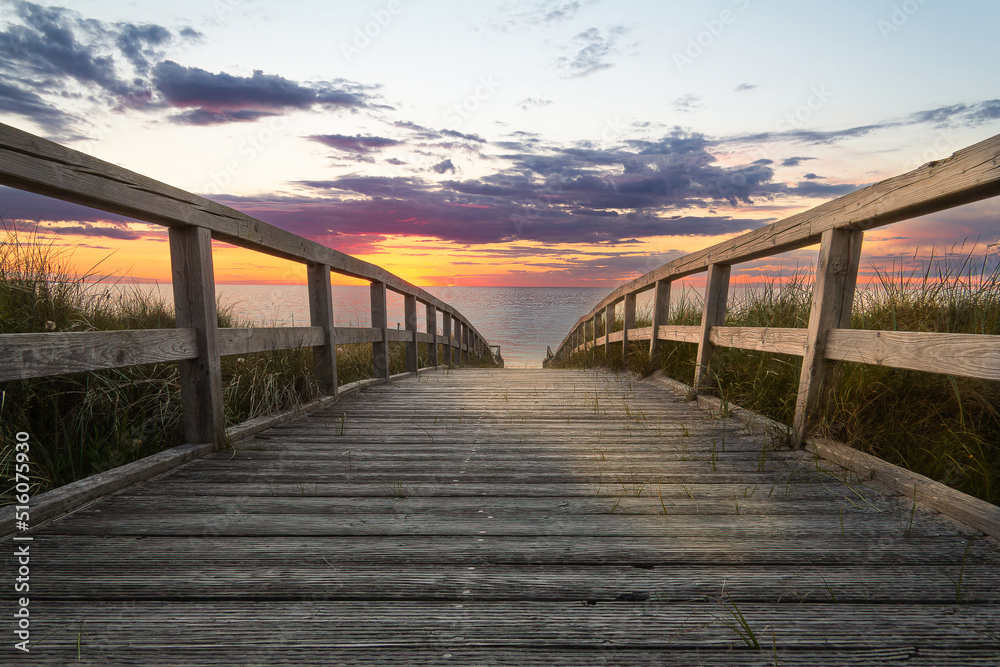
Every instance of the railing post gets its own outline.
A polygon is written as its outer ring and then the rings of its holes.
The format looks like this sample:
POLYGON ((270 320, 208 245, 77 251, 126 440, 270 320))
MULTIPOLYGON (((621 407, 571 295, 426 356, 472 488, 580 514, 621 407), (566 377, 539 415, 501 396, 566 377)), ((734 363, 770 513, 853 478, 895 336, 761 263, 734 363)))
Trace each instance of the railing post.
POLYGON ((655 286, 655 290, 652 314, 652 332, 649 350, 650 361, 658 350, 658 327, 665 324, 668 321, 671 284, 670 280, 657 280, 655 286))
POLYGON ((467 323, 463 321, 461 324, 461 332, 459 342, 460 366, 467 366, 469 363, 468 348, 468 335, 469 331, 467 323))
POLYGON ((714 264, 709 264, 706 284, 703 315, 694 377, 692 386, 695 393, 709 385, 711 381, 709 367, 713 352, 713 346, 710 340, 711 327, 724 325, 731 269, 730 265, 714 264))
POLYGON ((372 343, 373 359, 373 377, 388 381, 390 376, 389 359, 388 360, 389 348, 387 330, 387 292, 385 283, 379 282, 372 282, 370 292, 372 328, 381 330, 381 341, 372 343))
POLYGON ((312 348, 315 374, 323 392, 336 397, 338 393, 336 346, 332 301, 331 274, 329 265, 309 263, 307 268, 311 326, 323 328, 324 334, 324 344, 312 348))
POLYGON ((792 432, 792 447, 801 448, 807 435, 815 423, 815 413, 823 396, 829 396, 836 382, 832 364, 825 360, 826 343, 830 329, 850 328, 851 317, 863 238, 863 231, 855 229, 840 228, 826 231, 822 236, 813 291, 806 350, 803 358, 792 432))
POLYGON ((636 302, 636 293, 629 293, 625 295, 623 311, 623 347, 622 358, 624 362, 627 362, 627 354, 628 334, 629 330, 635 328, 636 302))
POLYGON ((197 359, 179 361, 180 389, 183 412, 184 438, 191 443, 213 443, 217 448, 223 445, 225 438, 224 412, 213 264, 210 230, 199 227, 171 227, 168 232, 171 261, 172 280, 177 327, 195 329, 198 351, 197 359))
POLYGON ((590 362, 593 363, 597 358, 597 313, 594 313, 594 316, 590 318, 590 328, 594 333, 590 343, 590 362))
POLYGON ((446 359, 448 368, 451 369, 453 366, 452 329, 452 321, 451 314, 443 311, 442 313, 444 346, 444 352, 446 359))
POLYGON ((604 343, 606 360, 609 360, 609 355, 610 335, 615 317, 614 311, 615 307, 614 302, 605 306, 605 339, 604 343))
POLYGON ((426 327, 427 333, 433 335, 433 342, 429 344, 429 362, 431 366, 436 368, 439 364, 438 338, 437 327, 437 308, 433 305, 428 304, 426 307, 426 327))
POLYGON ((405 328, 410 334, 410 339, 405 343, 406 359, 406 368, 407 372, 418 373, 417 318, 417 302, 415 296, 408 294, 404 296, 404 310, 405 328))

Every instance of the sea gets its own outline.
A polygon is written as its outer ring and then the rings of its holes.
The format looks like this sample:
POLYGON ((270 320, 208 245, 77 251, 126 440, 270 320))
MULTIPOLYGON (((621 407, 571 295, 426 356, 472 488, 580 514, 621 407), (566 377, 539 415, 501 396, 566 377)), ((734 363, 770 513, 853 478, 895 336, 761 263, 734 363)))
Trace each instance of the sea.
MULTIPOLYGON (((556 348, 579 318, 591 310, 611 289, 604 287, 434 287, 424 289, 462 313, 491 345, 499 345, 507 368, 540 368, 548 347, 556 348)), ((216 286, 216 295, 223 306, 231 307, 239 319, 259 326, 308 326, 310 322, 307 287, 303 285, 232 285, 220 284, 216 286)), ((368 286, 333 286, 335 326, 365 327, 371 324, 368 286)), ((389 326, 404 327, 403 297, 389 291, 389 326)), ((135 289, 146 290, 168 302, 172 302, 172 287, 168 284, 134 285, 135 289)), ((424 308, 418 306, 418 325, 421 331, 425 330, 424 308)))

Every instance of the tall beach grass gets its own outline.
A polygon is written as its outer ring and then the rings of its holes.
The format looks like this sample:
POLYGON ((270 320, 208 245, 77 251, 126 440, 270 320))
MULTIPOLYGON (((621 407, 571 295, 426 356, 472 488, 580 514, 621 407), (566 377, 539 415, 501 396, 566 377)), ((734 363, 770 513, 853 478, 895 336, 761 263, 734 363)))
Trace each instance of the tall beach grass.
MULTIPOLYGON (((856 364, 839 363, 838 380, 828 405, 820 407, 818 433, 841 441, 993 503, 1000 504, 1000 382, 856 364)), ((850 327, 857 329, 894 330, 1000 335, 1000 269, 995 256, 970 254, 958 259, 932 259, 918 269, 905 269, 902 264, 876 271, 873 280, 857 290, 850 327)), ((801 357, 717 347, 711 363, 712 392, 788 425, 792 422, 801 365, 801 357)), ((725 323, 729 326, 764 327, 807 327, 811 300, 811 272, 749 288, 729 302, 725 323)), ((621 343, 611 345, 606 358, 602 346, 560 362, 571 367, 597 365, 644 374, 659 370, 689 385, 693 380, 696 345, 662 341, 655 359, 648 358, 648 340, 631 343, 624 355, 621 343)), ((669 325, 701 325, 701 297, 687 295, 671 307, 669 325)), ((637 314, 637 328, 652 325, 649 312, 637 314)), ((622 330, 619 316, 611 331, 622 330)), ((597 337, 603 336, 603 326, 598 326, 597 337)))

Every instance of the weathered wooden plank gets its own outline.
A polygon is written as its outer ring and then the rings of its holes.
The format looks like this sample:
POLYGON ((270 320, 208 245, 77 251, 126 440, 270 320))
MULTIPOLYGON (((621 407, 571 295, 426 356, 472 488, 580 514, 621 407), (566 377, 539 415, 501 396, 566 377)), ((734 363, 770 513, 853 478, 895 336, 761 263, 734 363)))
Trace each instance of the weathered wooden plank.
POLYGON ((656 280, 676 280, 707 269, 712 264, 731 264, 744 262, 815 244, 826 230, 847 227, 865 230, 1000 195, 1000 134, 958 151, 948 158, 928 163, 912 171, 880 182, 785 219, 672 261, 619 287, 597 304, 583 319, 610 303, 619 300, 627 293, 649 288, 656 280))
POLYGON ((122 367, 150 363, 160 363, 197 358, 196 332, 190 328, 181 329, 13 334, 0 335, 0 382, 122 367))
POLYGON ((437 308, 432 305, 427 305, 425 311, 425 321, 427 333, 426 337, 421 340, 429 344, 429 362, 432 367, 437 367, 439 364, 438 333, 437 320, 437 308))
POLYGON ((698 341, 698 351, 696 356, 693 386, 696 392, 712 384, 712 378, 710 372, 710 364, 713 353, 713 345, 710 339, 710 335, 712 328, 724 325, 731 269, 729 265, 715 263, 709 266, 706 286, 701 328, 698 341))
POLYGON ((859 268, 863 233, 860 229, 837 228, 824 231, 818 260, 805 350, 801 368, 796 404, 791 433, 792 447, 800 448, 815 423, 820 404, 828 400, 836 383, 836 375, 826 361, 825 352, 830 330, 850 327, 856 281, 859 268))
MULTIPOLYGON (((75 509, 85 503, 154 476, 213 450, 214 443, 184 445, 160 452, 144 458, 51 490, 33 497, 30 504, 31 526, 41 522, 75 509)), ((15 508, 11 505, 0 507, 0 536, 13 534, 15 527, 15 508)))
POLYGON ((184 540, 158 536, 106 536, 98 541, 88 536, 36 535, 37 563, 41 568, 59 568, 69 561, 79 570, 112 561, 127 553, 130 559, 171 569, 180 563, 199 561, 243 562, 246 567, 267 567, 274 564, 295 565, 333 563, 364 565, 371 567, 456 565, 534 566, 541 565, 580 566, 667 567, 678 565, 743 565, 798 566, 802 564, 842 566, 846 563, 862 561, 866 567, 911 566, 961 567, 962 561, 979 568, 996 563, 997 551, 959 536, 922 535, 919 542, 902 535, 881 535, 870 538, 839 534, 836 539, 797 541, 766 535, 746 538, 738 542, 720 536, 705 536, 694 543, 680 536, 644 538, 591 536, 584 540, 563 536, 495 536, 481 541, 463 536, 440 536, 431 541, 418 536, 284 537, 245 536, 238 539, 208 534, 184 540))
POLYGON ((391 328, 387 328, 387 340, 390 342, 395 342, 407 344, 413 341, 413 333, 404 329, 391 328))
POLYGON ((700 339, 700 332, 701 328, 698 326, 675 326, 661 325, 658 330, 658 338, 661 340, 667 340, 681 342, 698 343, 700 339))
POLYGON ((198 355, 194 358, 181 361, 179 365, 181 398, 183 409, 184 436, 187 441, 193 443, 211 442, 220 447, 224 440, 224 415, 214 278, 210 233, 207 229, 196 227, 170 227, 169 232, 172 283, 177 327, 194 330, 198 355))
POLYGON ((453 367, 452 332, 452 319, 448 312, 442 313, 443 341, 444 346, 443 351, 445 355, 447 363, 447 368, 450 369, 453 367))
POLYGON ((351 344, 380 343, 383 339, 383 329, 379 328, 336 327, 334 328, 334 334, 338 345, 351 344))
POLYGON ((219 329, 219 348, 221 356, 239 355, 322 345, 325 338, 323 328, 319 326, 310 327, 277 327, 231 328, 219 329))
MULTIPOLYGON (((240 515, 233 514, 217 515, 210 522, 215 535, 299 536, 462 536, 521 536, 538 535, 587 537, 591 536, 654 537, 684 536, 695 539, 724 533, 735 539, 765 535, 784 536, 790 540, 822 540, 824 535, 832 539, 845 535, 858 537, 901 533, 908 527, 905 519, 866 514, 802 516, 798 515, 671 515, 659 516, 610 514, 605 515, 567 516, 536 516, 494 515, 496 519, 423 513, 409 515, 358 513, 338 518, 327 513, 295 514, 268 513, 240 515)), ((85 519, 63 518, 52 524, 51 531, 69 535, 153 535, 182 537, 202 534, 206 518, 197 514, 158 514, 151 516, 116 516, 91 513, 85 519)), ((915 521, 908 531, 915 538, 940 532, 941 526, 931 521, 915 521)), ((386 478, 387 497, 401 488, 403 493, 409 480, 386 478)), ((615 493, 608 496, 612 500, 619 496, 615 493)))
POLYGON ((990 335, 935 333, 921 332, 855 330, 841 328, 830 331, 825 354, 830 359, 928 372, 979 378, 990 380, 1000 380, 1000 336, 990 335))
POLYGON ((370 307, 372 328, 379 329, 381 333, 381 341, 372 343, 373 377, 388 381, 390 373, 388 359, 388 325, 386 284, 382 282, 372 282, 370 288, 370 307))
MULTIPOLYGON (((399 602, 313 600, 306 610, 299 601, 245 603, 229 601, 217 604, 157 602, 103 602, 87 607, 87 632, 52 632, 46 649, 39 645, 39 659, 64 658, 64 663, 105 664, 109 661, 131 664, 231 664, 224 661, 225 651, 239 648, 260 658, 260 664, 353 664, 373 662, 400 664, 524 664, 761 665, 844 665, 851 664, 986 665, 990 655, 989 637, 981 629, 993 621, 990 611, 980 606, 965 607, 803 603, 792 605, 748 603, 740 607, 749 627, 760 635, 762 651, 749 650, 728 624, 723 602, 663 604, 652 598, 645 601, 618 600, 572 605, 551 601, 528 605, 515 601, 399 602), (279 633, 260 632, 276 619, 285 621, 279 633)), ((78 604, 46 600, 39 620, 71 617, 80 610, 78 604)))
POLYGON ((650 335, 650 340, 649 355, 651 359, 657 352, 659 341, 659 327, 668 321, 671 284, 670 280, 658 280, 655 284, 655 291, 651 316, 651 332, 657 332, 657 335, 650 335))
POLYGON ((995 537, 1000 536, 1000 507, 967 495, 926 477, 891 464, 841 443, 824 439, 811 439, 806 443, 806 448, 855 472, 861 478, 877 482, 906 498, 923 503, 966 524, 995 537))
POLYGON ((713 345, 765 352, 803 356, 805 351, 807 339, 807 330, 794 328, 744 327, 729 327, 717 326, 712 328, 709 338, 713 345))
POLYGON ((320 328, 321 340, 312 347, 313 353, 314 372, 322 391, 327 394, 336 396, 338 387, 336 342, 334 332, 334 322, 330 265, 310 263, 307 269, 311 327, 320 328))
POLYGON ((636 311, 636 293, 629 293, 625 295, 623 305, 623 328, 622 333, 623 349, 623 360, 627 361, 628 342, 633 339, 630 336, 630 329, 635 329, 636 311))
MULTIPOLYGON (((234 514, 329 514, 345 517, 354 514, 406 514, 437 512, 456 516, 485 514, 488 518, 535 515, 606 515, 612 512, 617 515, 707 515, 711 514, 808 515, 871 513, 901 510, 897 503, 879 498, 865 501, 845 496, 836 499, 825 493, 817 498, 807 496, 785 497, 781 494, 768 496, 768 489, 759 489, 760 495, 707 498, 662 495, 654 488, 640 497, 624 495, 627 489, 619 486, 606 495, 594 495, 585 498, 535 497, 475 498, 466 496, 444 498, 408 495, 392 496, 383 489, 383 496, 362 498, 322 497, 303 496, 295 497, 244 498, 236 502, 228 496, 200 496, 180 498, 117 496, 113 507, 99 509, 102 516, 115 516, 151 512, 176 515, 225 513, 234 514)), ((80 518, 90 515, 89 510, 81 510, 80 518)))
MULTIPOLYGON (((87 600, 97 587, 105 600, 157 599, 196 600, 217 597, 251 600, 274 594, 276 585, 280 585, 282 596, 298 598, 315 594, 323 599, 370 600, 375 590, 380 600, 521 600, 525 602, 612 602, 625 600, 641 591, 641 599, 690 600, 724 595, 741 602, 768 602, 778 598, 792 604, 822 599, 832 602, 884 604, 888 603, 945 604, 956 603, 956 586, 939 566, 879 567, 847 567, 803 565, 790 572, 786 567, 760 565, 677 565, 666 568, 536 566, 528 568, 494 566, 482 567, 440 564, 427 567, 397 565, 390 569, 343 563, 334 566, 322 561, 269 567, 273 575, 265 580, 239 562, 197 561, 185 568, 164 571, 157 563, 134 562, 128 571, 74 569, 70 563, 31 583, 31 599, 87 600)), ((969 604, 1000 603, 999 579, 994 569, 976 568, 969 562, 963 574, 962 598, 969 604)), ((949 567, 957 578, 962 563, 949 567)), ((2 591, 0 599, 17 597, 11 592, 2 591)))
POLYGON ((405 351, 406 371, 416 373, 418 369, 418 354, 417 345, 418 341, 417 304, 416 297, 411 295, 404 295, 404 310, 405 328, 409 335, 409 339, 405 342, 405 351))

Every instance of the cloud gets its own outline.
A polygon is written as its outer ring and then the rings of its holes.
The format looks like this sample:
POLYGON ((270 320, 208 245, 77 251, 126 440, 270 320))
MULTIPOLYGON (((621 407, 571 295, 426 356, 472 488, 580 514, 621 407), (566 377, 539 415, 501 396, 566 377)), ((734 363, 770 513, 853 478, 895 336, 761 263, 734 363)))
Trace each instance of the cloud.
POLYGON ((568 21, 576 17, 580 10, 587 6, 596 4, 597 0, 531 0, 526 2, 509 3, 500 8, 496 15, 491 18, 489 23, 491 27, 504 31, 508 31, 517 28, 527 28, 568 21))
POLYGON ((735 92, 743 92, 752 90, 758 88, 760 84, 741 83, 736 87, 735 92))
POLYGON ((365 154, 401 144, 401 141, 384 137, 372 136, 363 137, 359 134, 353 137, 344 135, 334 134, 330 135, 314 135, 306 138, 323 144, 327 146, 344 152, 360 154, 365 154))
POLYGON ((958 104, 939 107, 914 113, 909 116, 907 120, 911 123, 930 123, 940 127, 955 124, 965 125, 971 127, 987 122, 1000 119, 1000 99, 993 99, 970 104, 958 104))
POLYGON ((702 97, 689 93, 677 98, 672 102, 672 106, 679 111, 689 113, 694 111, 702 107, 700 103, 702 97))
POLYGON ((786 192, 793 195, 817 198, 833 198, 845 195, 858 189, 861 186, 852 184, 835 184, 821 183, 814 180, 808 180, 797 183, 795 186, 788 188, 786 192))
POLYGON ((87 120, 85 115, 64 110, 68 105, 95 104, 109 110, 137 109, 154 110, 167 106, 187 110, 169 118, 178 124, 199 125, 252 121, 274 113, 313 108, 355 108, 368 106, 369 88, 341 80, 303 84, 257 70, 249 77, 209 72, 165 59, 166 49, 185 41, 201 40, 202 34, 187 25, 175 31, 163 25, 99 21, 62 7, 45 7, 29 2, 13 3, 13 18, 0 32, 0 97, 6 110, 32 119, 54 132, 68 132, 73 124, 87 120))
MULTIPOLYGON (((862 137, 889 129, 929 124, 939 127, 958 126, 974 127, 986 123, 1000 120, 1000 98, 973 103, 949 105, 912 113, 902 118, 889 119, 875 123, 834 130, 813 130, 801 128, 792 128, 783 131, 755 133, 724 138, 716 142, 720 144, 757 144, 775 141, 787 141, 817 145, 833 144, 842 140, 862 137)), ((791 164, 793 160, 802 160, 807 158, 789 158, 787 166, 797 166, 798 162, 791 164)))
POLYGON ((318 197, 214 197, 220 202, 293 232, 339 248, 337 239, 346 236, 353 238, 364 235, 433 237, 445 241, 469 246, 520 240, 547 243, 614 243, 662 235, 712 235, 748 230, 761 225, 761 220, 723 216, 686 216, 664 217, 644 212, 621 215, 588 215, 584 212, 558 211, 538 211, 536 216, 516 203, 502 199, 458 197, 447 188, 435 189, 424 183, 390 183, 393 179, 356 179, 357 181, 378 180, 378 185, 359 182, 355 191, 348 183, 332 182, 329 188, 317 188, 318 197), (332 197, 333 192, 346 190, 360 193, 378 191, 382 196, 342 199, 332 197))
POLYGON ((800 165, 803 161, 814 160, 817 158, 809 157, 790 157, 792 158, 787 158, 781 162, 781 166, 788 167, 796 167, 800 165))
POLYGON ((553 104, 552 100, 540 98, 528 97, 521 100, 517 105, 522 111, 526 111, 530 108, 533 108, 547 106, 553 104))
POLYGON ((198 108, 171 116, 170 120, 174 123, 199 126, 238 122, 252 122, 264 117, 275 116, 279 114, 273 112, 244 109, 232 111, 214 111, 198 108))
POLYGON ((446 159, 437 164, 433 165, 432 170, 439 174, 443 174, 449 171, 452 173, 456 173, 456 168, 450 159, 446 159))
MULTIPOLYGON (((163 48, 177 39, 169 28, 155 24, 111 23, 85 18, 75 11, 59 7, 45 7, 29 2, 15 2, 13 18, 0 34, 0 76, 27 91, 37 91, 29 105, 22 96, 19 104, 7 105, 7 110, 29 117, 53 131, 65 130, 78 118, 60 110, 57 103, 75 99, 99 99, 114 109, 148 105, 152 93, 146 77, 153 61, 162 57, 163 48)), ((188 39, 192 32, 181 30, 180 39, 188 39)), ((6 99, 15 100, 8 92, 6 99)))
POLYGON ((348 90, 346 86, 325 83, 309 85, 303 85, 280 76, 255 70, 249 78, 223 73, 212 73, 197 67, 185 67, 169 59, 156 64, 152 72, 152 81, 155 88, 172 107, 194 107, 211 112, 285 111, 295 109, 309 109, 316 105, 327 107, 365 107, 367 95, 356 90, 348 90))
POLYGON ((621 37, 628 33, 630 29, 621 25, 610 27, 604 34, 598 28, 591 28, 578 34, 573 38, 574 48, 577 52, 571 57, 561 57, 555 62, 567 77, 583 77, 604 69, 612 67, 611 56, 616 55, 620 52, 618 45, 621 37))
POLYGON ((10 113, 14 113, 31 118, 50 131, 58 131, 68 123, 67 114, 55 107, 47 103, 36 93, 0 81, 0 109, 10 113))

